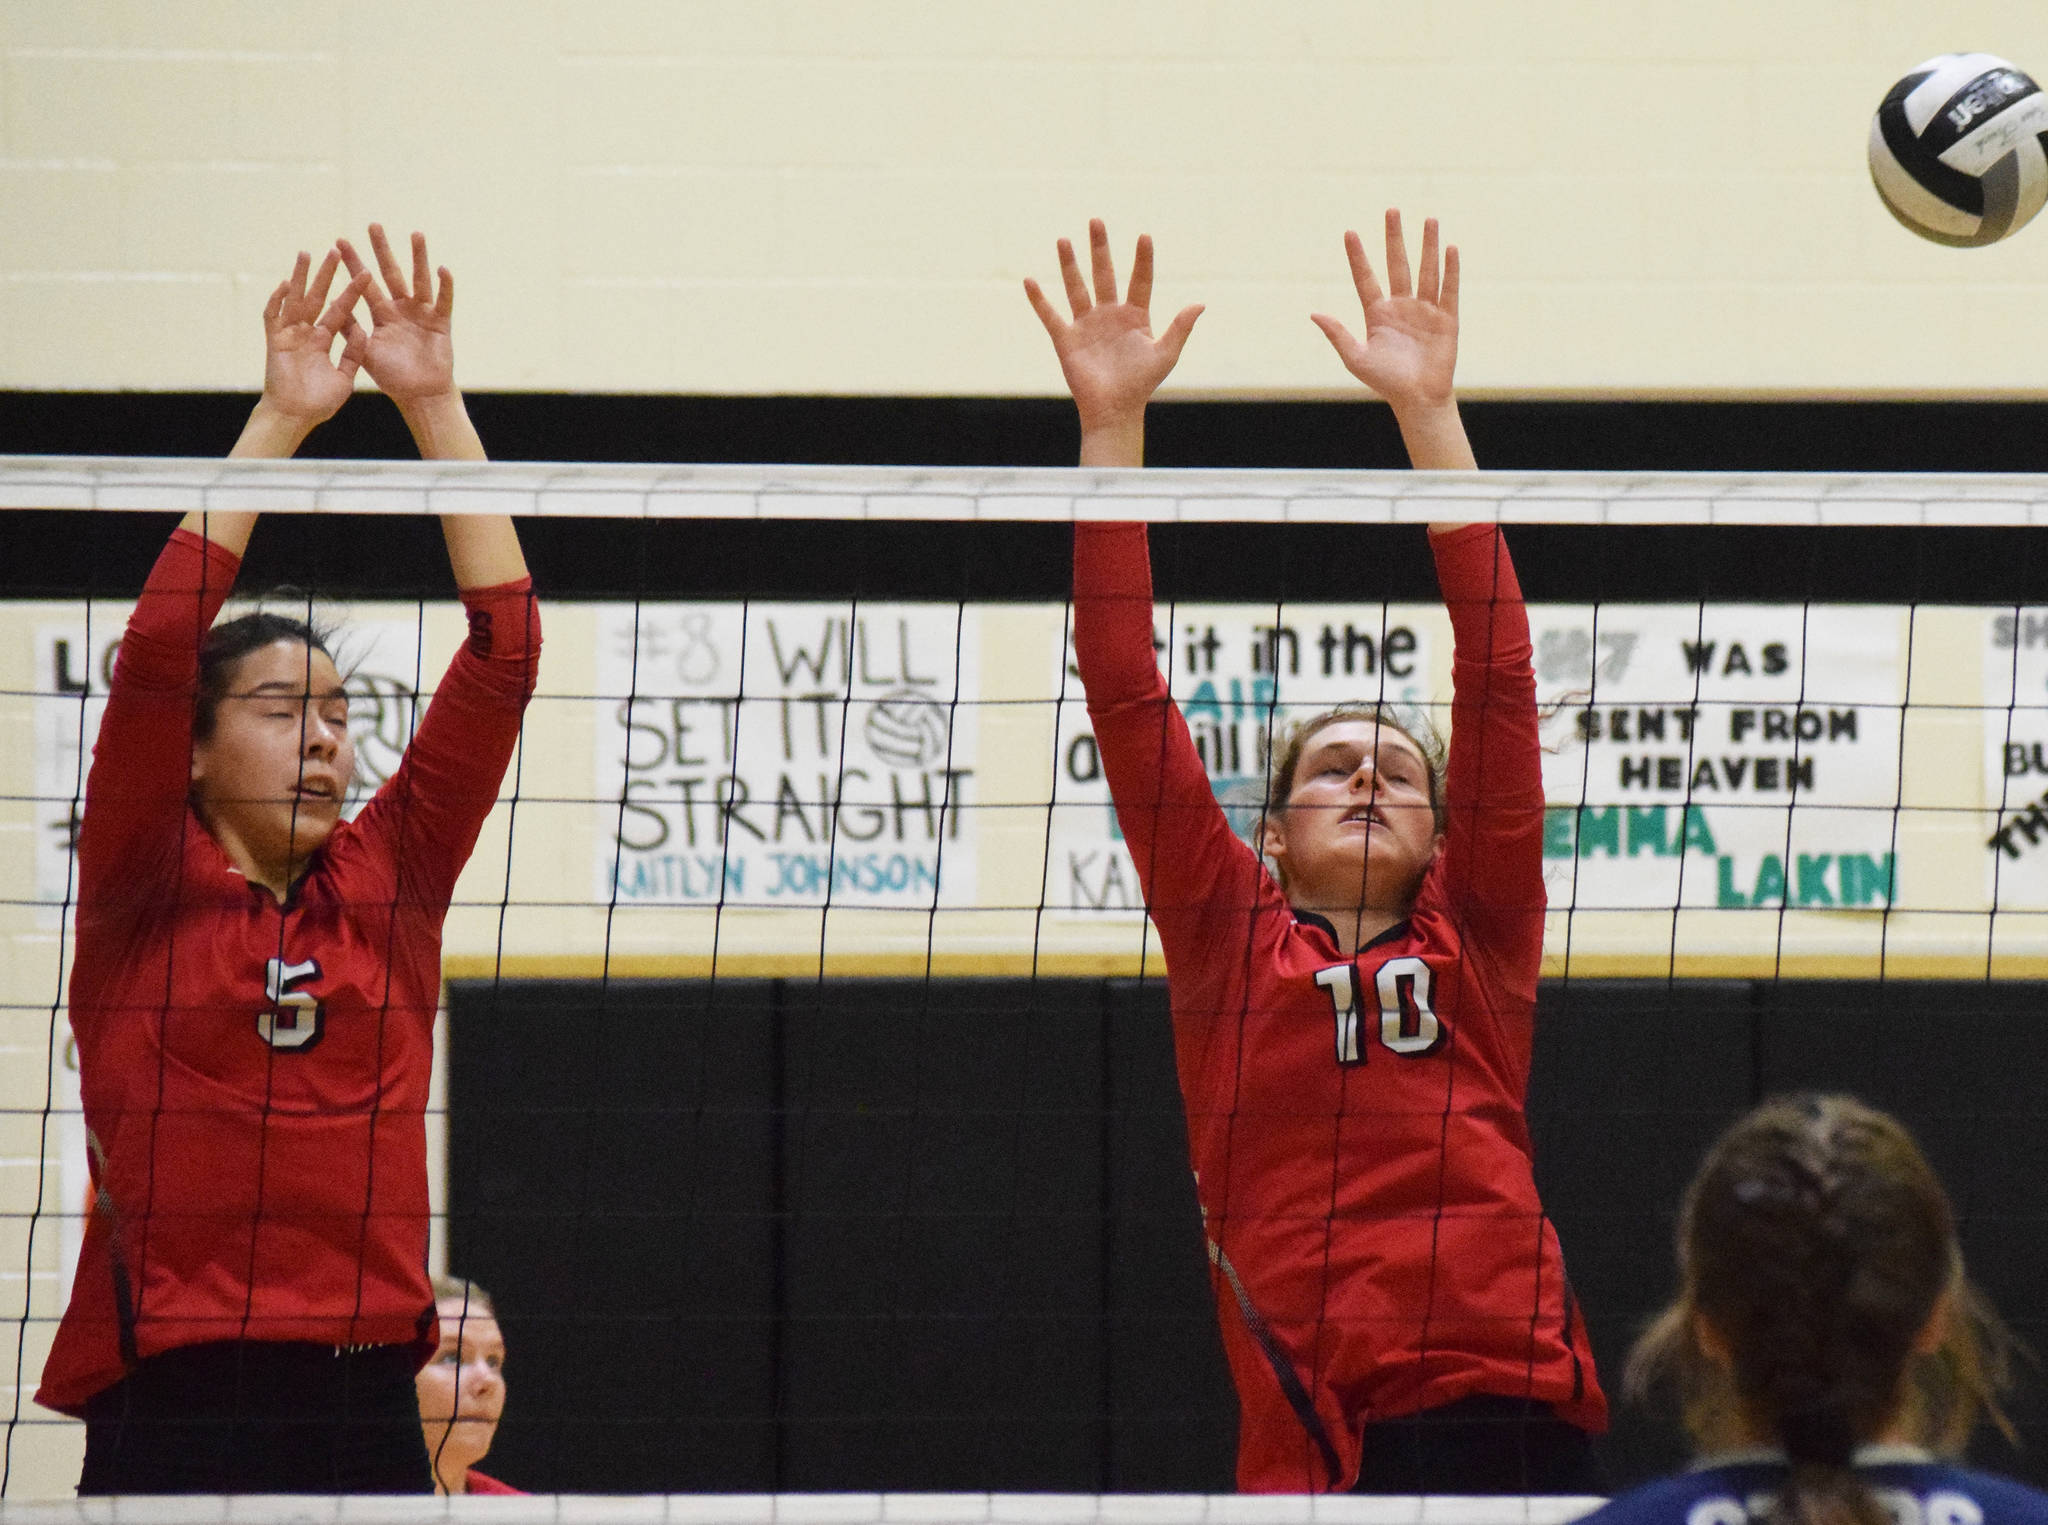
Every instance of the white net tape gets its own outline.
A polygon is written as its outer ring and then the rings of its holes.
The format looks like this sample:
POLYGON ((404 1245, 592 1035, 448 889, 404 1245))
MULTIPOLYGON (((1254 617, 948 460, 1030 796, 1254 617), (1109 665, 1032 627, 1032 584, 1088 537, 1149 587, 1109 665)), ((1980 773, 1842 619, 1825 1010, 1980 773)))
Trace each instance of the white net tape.
POLYGON ((465 512, 574 517, 1053 521, 1073 518, 1203 522, 1403 523, 1493 519, 1505 523, 1950 526, 2022 527, 2048 525, 2048 477, 1993 475, 1856 476, 1689 473, 1460 473, 1194 470, 1088 471, 1044 469, 549 465, 501 463, 271 462, 172 459, 16 457, 0 460, 0 508, 433 514, 465 512))
POLYGON ((0 1525, 371 1525, 433 1525, 474 1521, 482 1525, 1564 1525, 1597 1507, 1601 1499, 1579 1497, 1397 1497, 1021 1494, 845 1494, 468 1497, 436 1498, 202 1496, 84 1500, 66 1503, 0 1505, 0 1525))

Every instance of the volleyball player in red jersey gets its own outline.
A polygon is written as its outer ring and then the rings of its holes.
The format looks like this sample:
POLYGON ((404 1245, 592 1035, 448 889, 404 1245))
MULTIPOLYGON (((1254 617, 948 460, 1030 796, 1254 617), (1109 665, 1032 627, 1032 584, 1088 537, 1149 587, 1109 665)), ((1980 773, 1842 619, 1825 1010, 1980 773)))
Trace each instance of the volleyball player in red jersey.
MULTIPOLYGON (((301 622, 261 613, 214 627, 256 516, 211 511, 187 515, 152 570, 120 647, 87 786, 78 846, 78 942, 69 996, 96 1192, 73 1294, 45 1366, 39 1401, 88 1423, 81 1492, 431 1492, 412 1374, 436 1347, 435 1303, 426 1274, 429 1210, 424 1131, 444 918, 460 871, 496 798, 534 681, 540 637, 526 567, 509 518, 447 516, 443 532, 470 626, 398 769, 351 822, 340 818, 354 764, 345 687, 322 637, 301 622)), ((285 458, 348 398, 359 366, 393 399, 428 458, 484 457, 453 376, 450 275, 433 276, 416 233, 410 287, 380 228, 371 228, 382 285, 344 240, 309 279, 306 254, 265 305, 265 390, 232 454, 285 458), (353 277, 331 305, 325 295, 342 263, 353 277), (351 315, 359 298, 371 309, 368 330, 351 315)))
MULTIPOLYGON (((1545 905, 1540 848, 1544 806, 1528 626, 1512 564, 1492 525, 1431 526, 1431 542, 1455 640, 1452 740, 1442 778, 1422 740, 1373 707, 1344 708, 1303 723, 1274 760, 1260 854, 1233 834, 1156 662, 1147 533, 1140 524, 1075 525, 1075 648, 1104 772, 1166 956, 1177 1062, 1225 1347, 1241 1406, 1238 1482, 1244 1490, 1493 1493, 1602 1492, 1589 1434, 1605 1428, 1605 1406, 1555 1235, 1536 1193, 1524 1109, 1545 905)), ((1346 240, 1367 329, 1361 342, 1330 317, 1316 319, 1351 371, 1392 404, 1414 465, 1438 470, 1474 467, 1453 394, 1459 262, 1430 221, 1413 279, 1397 213, 1389 212, 1384 293, 1355 234, 1346 240)), ((1106 233, 1091 223, 1092 292, 1065 240, 1059 250, 1071 319, 1027 281, 1081 414, 1083 465, 1141 465, 1145 403, 1173 366, 1201 309, 1186 308, 1156 341, 1149 330, 1152 248, 1140 238, 1128 295, 1119 302, 1106 233)))

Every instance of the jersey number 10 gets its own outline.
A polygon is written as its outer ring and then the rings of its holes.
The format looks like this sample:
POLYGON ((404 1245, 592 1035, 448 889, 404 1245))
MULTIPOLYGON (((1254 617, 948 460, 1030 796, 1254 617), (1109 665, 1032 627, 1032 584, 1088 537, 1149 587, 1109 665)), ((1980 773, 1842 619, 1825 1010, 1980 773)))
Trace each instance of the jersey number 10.
MULTIPOLYGON (((1443 1028, 1432 1007, 1432 970, 1419 956, 1401 956, 1388 959, 1376 970, 1375 985, 1378 1001, 1378 1035, 1380 1044, 1391 1053, 1416 1058, 1434 1051, 1443 1041, 1443 1028)), ((1367 1056, 1359 1035, 1359 970, 1351 962, 1318 970, 1314 980, 1328 992, 1334 1010, 1337 1060, 1340 1064, 1363 1064, 1367 1056)))

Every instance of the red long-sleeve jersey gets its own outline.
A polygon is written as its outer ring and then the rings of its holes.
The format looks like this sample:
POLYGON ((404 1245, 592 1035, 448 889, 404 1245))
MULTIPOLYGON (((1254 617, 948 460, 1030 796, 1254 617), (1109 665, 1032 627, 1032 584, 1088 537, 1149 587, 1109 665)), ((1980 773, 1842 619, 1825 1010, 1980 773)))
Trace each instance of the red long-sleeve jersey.
POLYGON ((69 997, 96 1193, 70 1303, 45 1366, 38 1402, 73 1415, 137 1360, 181 1345, 227 1339, 416 1344, 424 1361, 438 1337, 426 1266, 429 1214, 424 1125, 440 979, 440 932, 458 875, 495 800, 532 687, 540 637, 528 581, 464 593, 471 626, 398 769, 352 822, 341 822, 284 903, 236 871, 187 803, 199 646, 233 583, 239 562, 223 548, 180 530, 154 567, 120 646, 90 773, 78 843, 78 936, 69 997))
POLYGON ((1491 525, 1432 538, 1438 576, 1454 631, 1454 688, 1443 850, 1425 873, 1408 918, 1347 958, 1323 918, 1293 910, 1252 849, 1232 832, 1155 660, 1146 530, 1138 524, 1078 524, 1075 533, 1075 650, 1103 767, 1167 962, 1177 1065, 1224 1340, 1241 1407, 1238 1485, 1249 1491, 1342 1491, 1357 1481, 1361 1426, 1482 1394, 1538 1399, 1587 1430, 1604 1429, 1606 1409, 1553 1229, 1537 1197, 1524 1109, 1545 904, 1540 852, 1544 802, 1527 618, 1505 545, 1491 525))

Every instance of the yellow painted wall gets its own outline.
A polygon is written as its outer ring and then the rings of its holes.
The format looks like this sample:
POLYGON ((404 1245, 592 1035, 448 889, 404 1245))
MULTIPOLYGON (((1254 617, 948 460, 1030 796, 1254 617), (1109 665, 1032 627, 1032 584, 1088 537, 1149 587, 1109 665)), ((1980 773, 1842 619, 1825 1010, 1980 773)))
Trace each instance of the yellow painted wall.
POLYGON ((1464 384, 1473 392, 2038 390, 2048 341, 2048 228, 1978 252, 1924 245, 1893 224, 1867 182, 1863 151, 1870 112, 1894 78, 1935 52, 1990 49, 2048 78, 2048 10, 1981 0, 1721 0, 1705 7, 1623 0, 1296 1, 1278 8, 1208 0, 1051 0, 1004 6, 918 1, 502 0, 336 7, 305 0, 4 0, 0 36, 0 386, 16 388, 249 388, 258 376, 257 307, 293 254, 376 219, 426 230, 460 279, 460 371, 471 387, 673 392, 1049 393, 1059 378, 1017 285, 1052 273, 1051 240, 1103 214, 1122 243, 1147 228, 1161 243, 1160 304, 1211 304, 1175 383, 1220 394, 1346 393, 1350 385, 1305 314, 1349 301, 1338 235, 1392 203, 1439 214, 1468 257, 1464 384))

